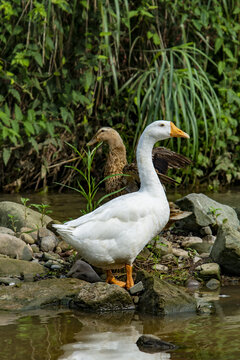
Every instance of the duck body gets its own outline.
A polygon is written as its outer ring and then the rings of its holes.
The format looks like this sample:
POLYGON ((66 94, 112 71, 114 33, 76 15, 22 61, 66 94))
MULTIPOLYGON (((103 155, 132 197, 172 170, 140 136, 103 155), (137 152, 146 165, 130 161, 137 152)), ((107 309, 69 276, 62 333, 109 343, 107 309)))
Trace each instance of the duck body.
MULTIPOLYGON (((82 257, 92 265, 103 268, 108 271, 111 269, 126 267, 128 277, 126 287, 129 288, 134 284, 131 275, 131 267, 133 262, 138 254, 150 240, 160 232, 168 222, 170 211, 168 202, 162 185, 154 169, 152 158, 152 149, 155 142, 173 136, 189 137, 187 134, 176 128, 174 124, 168 121, 161 120, 150 124, 145 130, 141 136, 137 150, 137 159, 139 175, 141 182, 141 186, 139 191, 123 195, 112 200, 106 203, 92 212, 62 225, 56 224, 53 225, 64 240, 78 250, 82 257)), ((107 282, 116 283, 112 279, 108 272, 107 282)))

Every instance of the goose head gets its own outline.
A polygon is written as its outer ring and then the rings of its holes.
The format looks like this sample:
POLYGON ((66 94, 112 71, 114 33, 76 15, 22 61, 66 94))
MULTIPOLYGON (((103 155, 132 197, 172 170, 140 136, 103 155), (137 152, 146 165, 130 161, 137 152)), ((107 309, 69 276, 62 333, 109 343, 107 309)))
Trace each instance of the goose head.
POLYGON ((173 122, 169 121, 162 120, 158 120, 148 125, 144 132, 148 136, 154 140, 154 142, 156 142, 160 140, 164 140, 172 137, 176 137, 189 138, 189 135, 181 130, 175 126, 173 122))

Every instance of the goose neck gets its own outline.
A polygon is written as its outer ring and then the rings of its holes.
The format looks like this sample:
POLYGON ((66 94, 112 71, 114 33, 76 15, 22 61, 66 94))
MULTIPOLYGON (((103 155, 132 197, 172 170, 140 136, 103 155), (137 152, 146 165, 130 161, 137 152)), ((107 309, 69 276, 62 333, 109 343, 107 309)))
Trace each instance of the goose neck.
POLYGON ((159 191, 165 193, 159 179, 154 168, 152 160, 152 150, 155 142, 153 138, 143 133, 139 141, 137 152, 137 160, 139 175, 141 183, 141 190, 146 190, 149 192, 159 191))

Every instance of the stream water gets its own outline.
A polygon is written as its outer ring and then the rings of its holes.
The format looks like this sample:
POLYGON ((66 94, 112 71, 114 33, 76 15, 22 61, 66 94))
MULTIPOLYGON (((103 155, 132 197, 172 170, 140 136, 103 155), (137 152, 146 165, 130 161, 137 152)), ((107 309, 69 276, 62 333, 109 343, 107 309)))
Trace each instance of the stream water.
MULTIPOLYGON (((240 291, 239 286, 231 287, 221 287, 220 293, 212 293, 212 297, 215 304, 216 314, 210 315, 179 314, 175 316, 163 317, 145 316, 131 312, 102 314, 87 314, 74 311, 56 310, 44 310, 24 313, 0 312, 0 360, 102 360, 115 359, 134 360, 149 359, 154 360, 158 359, 187 360, 240 360, 240 352, 239 338, 240 332, 240 291), (140 351, 135 343, 142 334, 154 334, 163 340, 171 342, 178 346, 178 349, 171 352, 163 352, 151 354, 140 351)), ((52 217, 61 220, 81 216, 80 209, 84 208, 84 203, 75 193, 67 194, 30 195, 26 194, 19 195, 0 194, 0 201, 7 200, 21 202, 21 196, 30 198, 30 203, 42 203, 49 204, 53 210, 52 217)), ((224 193, 212 194, 206 194, 217 201, 233 206, 239 206, 240 198, 240 189, 235 188, 224 193)), ((173 200, 184 194, 170 194, 168 199, 173 200)))

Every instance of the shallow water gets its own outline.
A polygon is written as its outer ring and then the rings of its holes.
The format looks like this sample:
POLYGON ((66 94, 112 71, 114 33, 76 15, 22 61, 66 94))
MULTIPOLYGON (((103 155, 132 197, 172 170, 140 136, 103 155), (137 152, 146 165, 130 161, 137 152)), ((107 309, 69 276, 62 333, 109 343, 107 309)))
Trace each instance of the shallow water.
MULTIPOLYGON (((48 214, 53 218, 61 221, 65 221, 69 219, 78 217, 82 215, 81 210, 86 208, 86 201, 76 192, 71 192, 69 193, 58 193, 36 194, 37 193, 29 194, 31 193, 23 194, 6 194, 0 193, 0 201, 12 201, 16 202, 21 203, 21 197, 27 198, 31 199, 29 200, 28 205, 32 203, 41 204, 41 203, 50 205, 50 209, 53 211, 52 214, 48 214)), ((240 207, 240 187, 235 187, 222 192, 217 193, 211 192, 203 192, 208 196, 214 200, 227 205, 235 207, 240 207)), ((188 194, 187 192, 183 192, 179 193, 168 190, 167 194, 169 201, 174 201, 188 194)))
POLYGON ((72 311, 44 311, 46 310, 16 314, 5 312, 0 314, 0 360, 29 360, 104 360, 113 359, 136 360, 148 359, 154 360, 158 359, 187 360, 238 360, 240 356, 239 336, 240 332, 240 292, 238 287, 222 287, 220 298, 217 292, 214 296, 217 311, 215 315, 206 315, 182 314, 165 318, 149 316, 143 316, 132 312, 101 314, 89 314, 72 311), (135 343, 142 334, 154 334, 163 340, 171 342, 178 346, 177 350, 170 352, 164 352, 151 354, 140 351, 135 343))

